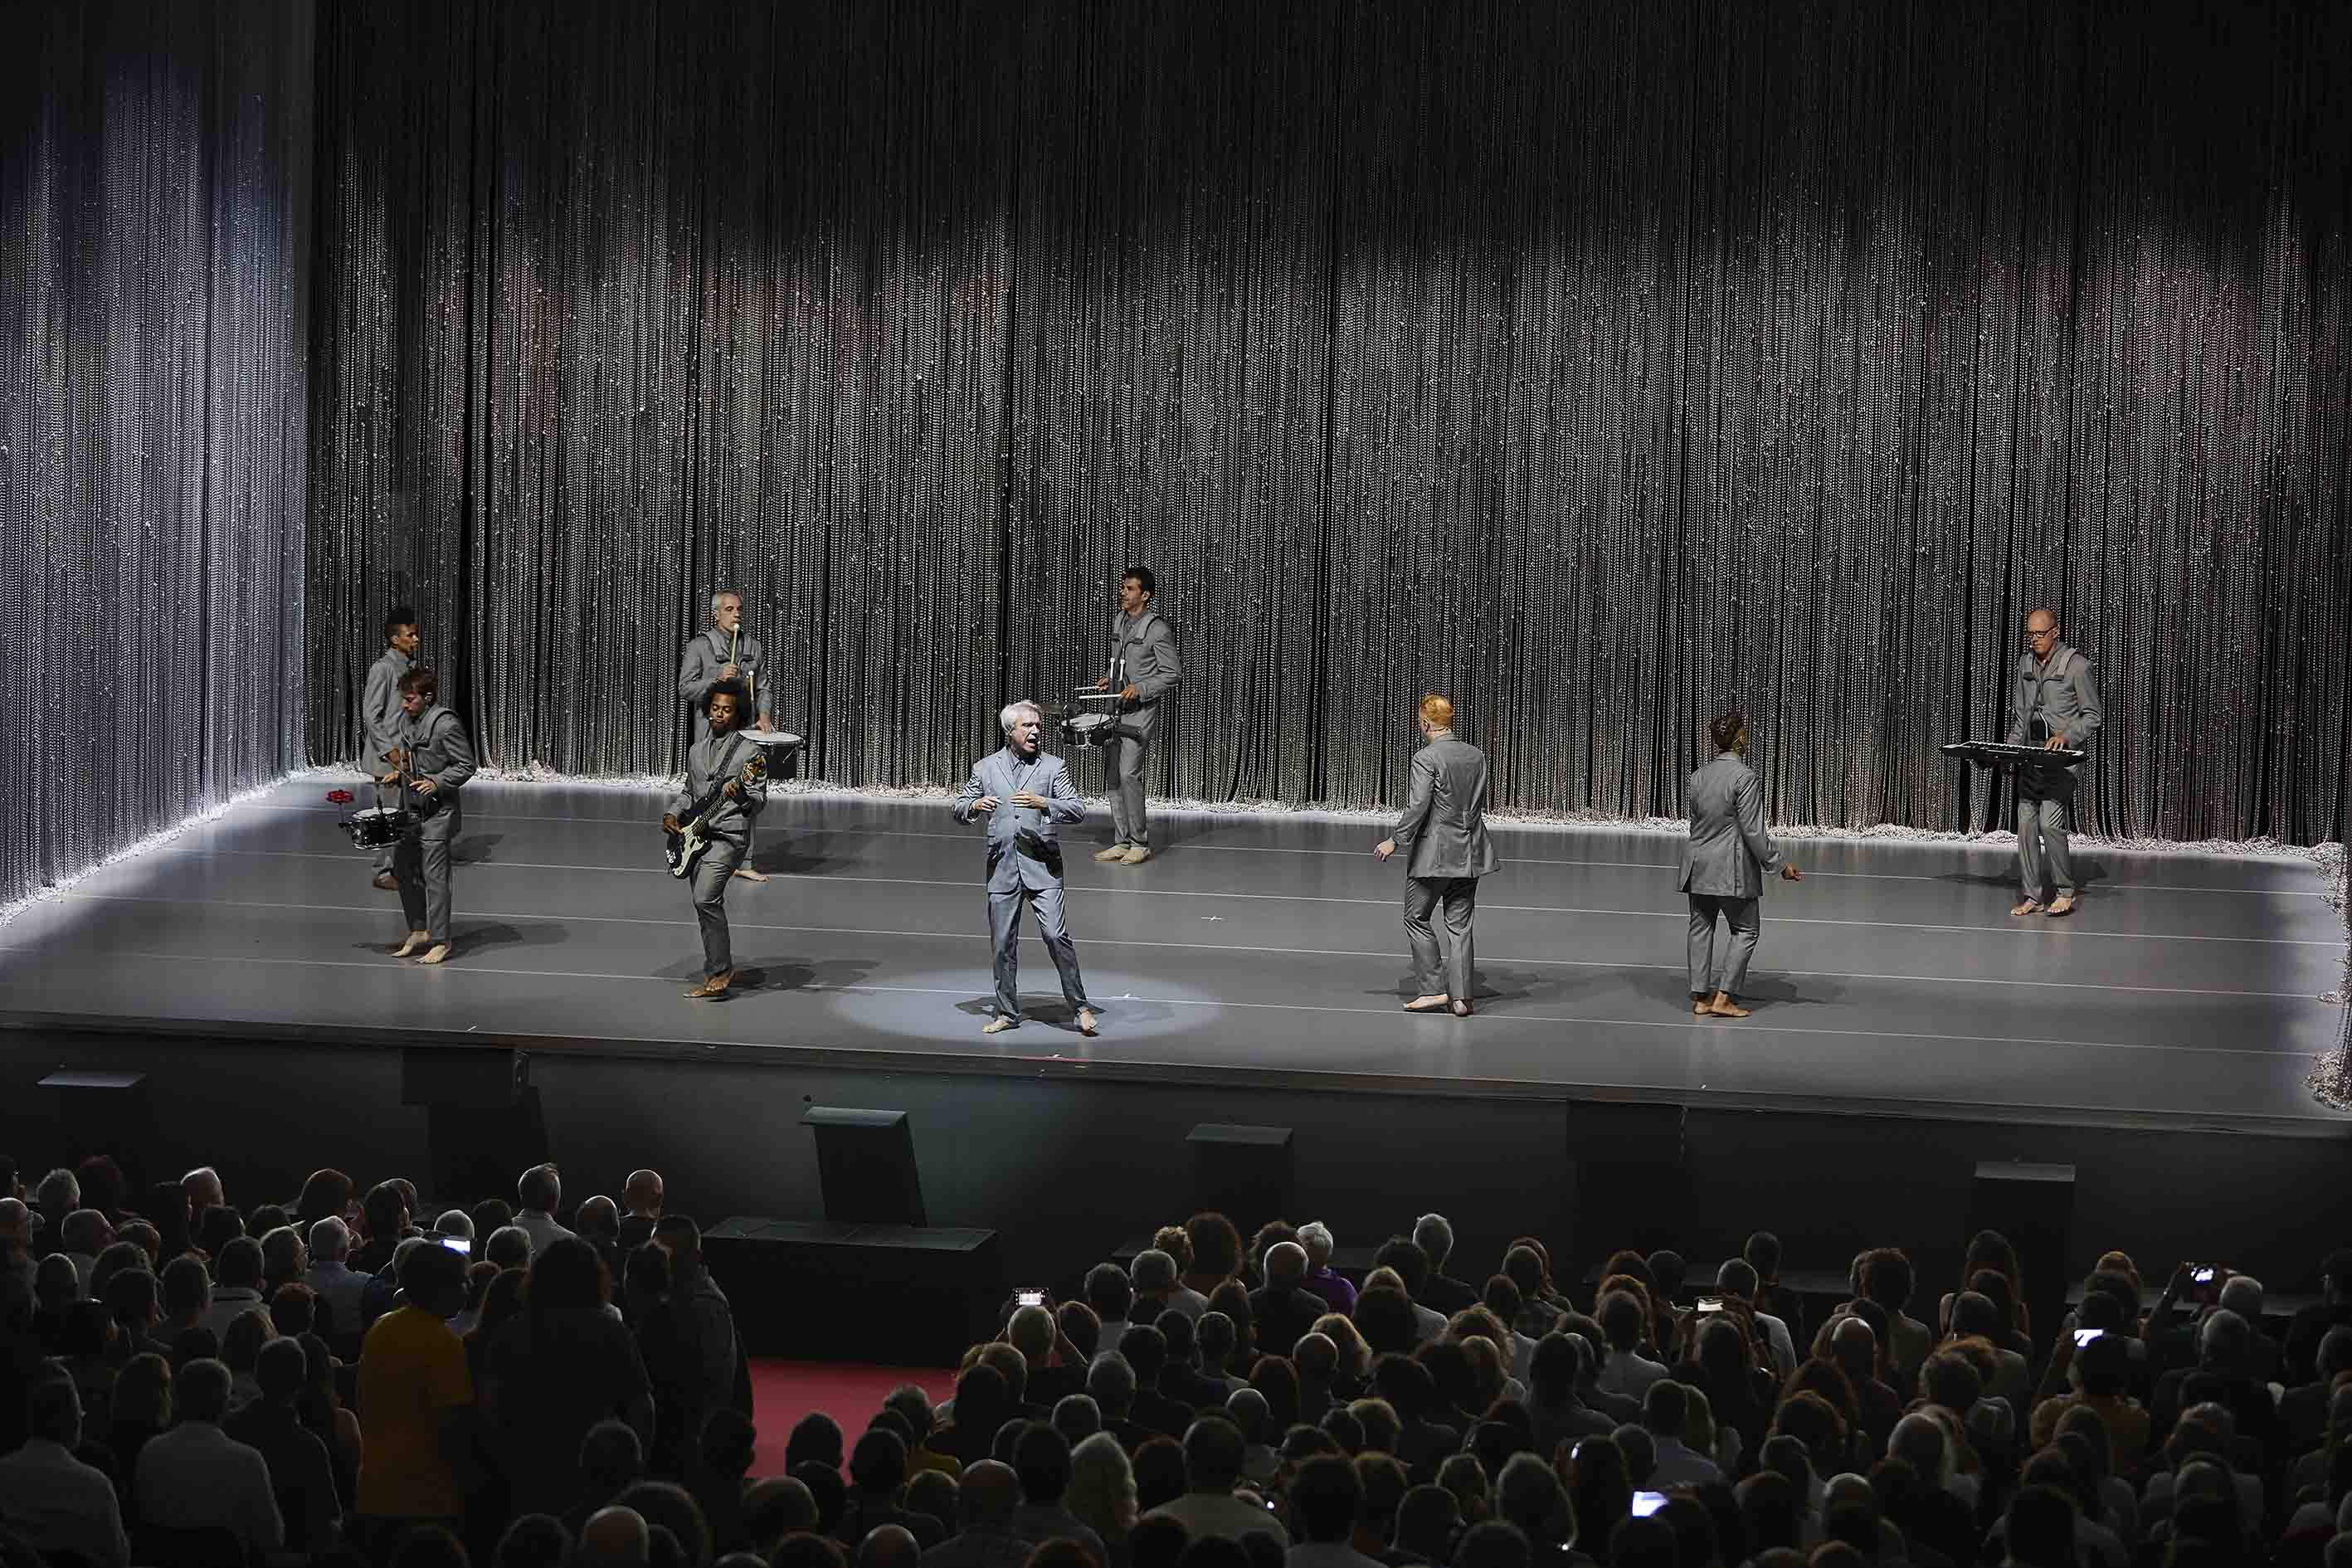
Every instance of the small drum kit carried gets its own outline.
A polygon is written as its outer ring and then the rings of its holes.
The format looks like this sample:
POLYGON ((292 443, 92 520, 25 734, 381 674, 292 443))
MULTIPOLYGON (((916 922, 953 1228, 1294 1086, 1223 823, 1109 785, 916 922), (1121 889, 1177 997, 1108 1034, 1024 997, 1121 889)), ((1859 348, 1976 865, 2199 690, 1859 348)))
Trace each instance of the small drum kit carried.
POLYGON ((1118 723, 1116 706, 1121 700, 1117 692, 1080 692, 1070 702, 1055 708, 1051 717, 1055 731, 1064 744, 1077 749, 1108 747, 1133 732, 1118 723), (1076 704, 1111 704, 1110 710, 1084 710, 1076 708, 1076 704))

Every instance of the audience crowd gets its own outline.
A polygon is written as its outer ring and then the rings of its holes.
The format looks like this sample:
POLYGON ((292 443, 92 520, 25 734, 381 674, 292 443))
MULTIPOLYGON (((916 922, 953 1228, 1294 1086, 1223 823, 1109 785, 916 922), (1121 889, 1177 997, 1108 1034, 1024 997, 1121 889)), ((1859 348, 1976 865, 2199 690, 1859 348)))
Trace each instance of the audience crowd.
POLYGON ((1760 1231, 1707 1279, 1669 1251, 1608 1258, 1590 1291, 1558 1276, 1540 1240, 1515 1239, 1480 1280, 1437 1214, 1385 1240, 1360 1279, 1338 1272, 1328 1226, 1269 1222, 1247 1240, 1217 1213, 1162 1228, 1129 1266, 1097 1265, 1073 1300, 1006 1303, 997 1338, 971 1347, 942 1405, 909 1383, 869 1410, 809 1415, 789 1433, 780 1474, 758 1475, 749 1366, 730 1302, 652 1171, 566 1212, 559 1172, 537 1165, 503 1198, 425 1214, 413 1184, 316 1172, 291 1201, 238 1208, 211 1168, 135 1193, 106 1157, 26 1183, 0 1159, 0 1549, 9 1568, 235 1568, 314 1563, 331 1568, 2352 1568, 2352 1250, 2326 1258, 2318 1301, 2275 1320, 2257 1279, 2180 1267, 2148 1301, 2133 1259, 2104 1255, 2062 1323, 2031 1322, 2015 1249, 1983 1232, 1945 1291, 1924 1288, 1903 1250, 1875 1247, 1853 1259, 1843 1301, 1801 1300, 1780 1281, 1779 1240, 1760 1231))

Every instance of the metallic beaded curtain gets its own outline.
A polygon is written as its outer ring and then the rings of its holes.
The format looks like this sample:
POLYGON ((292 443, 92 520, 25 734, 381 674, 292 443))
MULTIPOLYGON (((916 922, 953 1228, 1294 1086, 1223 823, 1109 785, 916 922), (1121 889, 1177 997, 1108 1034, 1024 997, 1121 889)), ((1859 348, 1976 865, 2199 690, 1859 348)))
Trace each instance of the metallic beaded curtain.
POLYGON ((948 4, 914 0, 775 7, 594 3, 329 7, 323 24, 310 637, 314 755, 350 754, 352 697, 393 599, 422 606, 428 650, 499 763, 619 774, 676 768, 685 733, 673 671, 714 583, 741 585, 815 773, 856 784, 954 783, 1011 696, 1056 697, 1103 669, 1114 578, 1129 561, 1155 566, 1189 672, 1152 762, 1163 794, 1364 805, 1395 796, 1418 694, 1443 689, 1496 761, 1499 805, 1615 815, 1672 814, 1715 712, 1747 710, 1780 822, 1954 827, 1998 822, 2000 806, 1935 744, 1999 732, 2023 614, 2046 603, 2100 666, 2110 717, 2083 804, 2098 830, 2175 838, 2342 837, 2352 792, 2346 237, 2352 19, 2342 8, 1842 4, 1528 6, 1513 0, 948 4))
POLYGON ((0 693, 10 737, 0 756, 0 905, 31 894, 300 763, 305 331, 310 258, 312 11, 304 4, 89 4, 17 7, 0 78, 0 693))

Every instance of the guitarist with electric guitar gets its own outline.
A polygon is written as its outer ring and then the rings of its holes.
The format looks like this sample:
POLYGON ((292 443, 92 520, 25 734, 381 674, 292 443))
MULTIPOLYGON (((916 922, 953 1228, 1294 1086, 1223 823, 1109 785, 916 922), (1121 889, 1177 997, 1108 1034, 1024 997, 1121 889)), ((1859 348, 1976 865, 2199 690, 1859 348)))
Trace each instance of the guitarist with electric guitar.
POLYGON ((764 750, 740 732, 751 705, 749 694, 739 679, 716 681, 704 695, 702 710, 708 727, 688 751, 686 789, 675 797, 662 820, 672 876, 689 880, 705 952, 706 976, 700 984, 684 993, 688 998, 713 999, 727 996, 733 975, 730 934, 723 900, 731 877, 751 853, 756 817, 766 803, 766 758, 764 750))

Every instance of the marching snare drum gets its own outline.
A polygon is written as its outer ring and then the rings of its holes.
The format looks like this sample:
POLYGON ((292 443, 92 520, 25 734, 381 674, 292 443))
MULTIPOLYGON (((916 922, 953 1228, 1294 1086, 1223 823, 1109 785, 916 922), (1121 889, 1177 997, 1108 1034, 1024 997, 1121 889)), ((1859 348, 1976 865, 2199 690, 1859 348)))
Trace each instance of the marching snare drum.
POLYGON ((360 810, 340 824, 357 848, 369 850, 395 846, 405 835, 415 820, 410 812, 397 807, 374 806, 360 810))
POLYGON ((768 777, 772 783, 797 776, 799 759, 803 746, 803 736, 778 729, 766 731, 739 731, 746 741, 761 748, 767 761, 768 777))
POLYGON ((1115 716, 1105 713, 1083 713, 1061 718, 1056 721, 1056 728, 1065 744, 1076 748, 1108 746, 1118 738, 1119 729, 1115 716))

